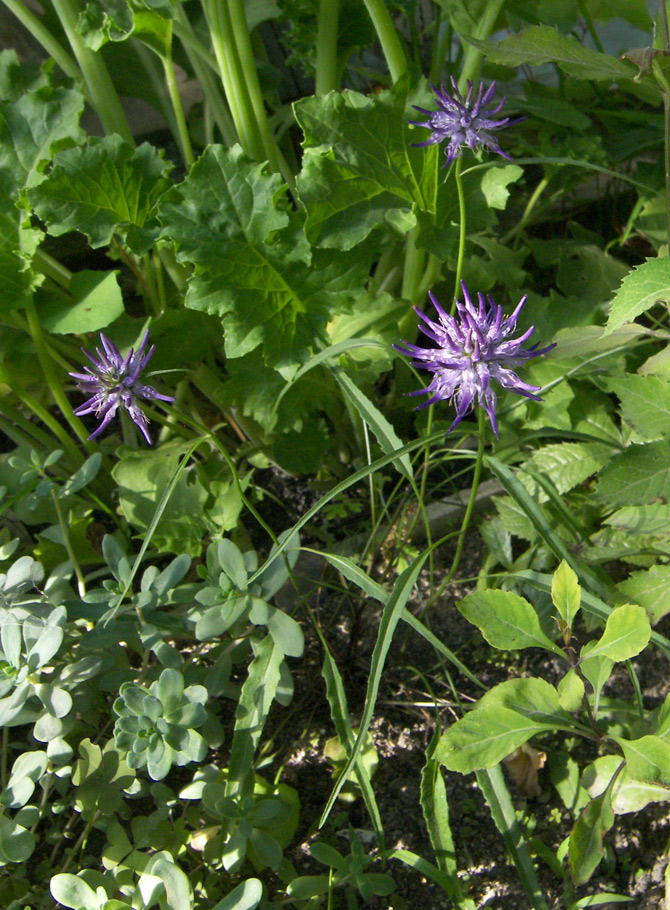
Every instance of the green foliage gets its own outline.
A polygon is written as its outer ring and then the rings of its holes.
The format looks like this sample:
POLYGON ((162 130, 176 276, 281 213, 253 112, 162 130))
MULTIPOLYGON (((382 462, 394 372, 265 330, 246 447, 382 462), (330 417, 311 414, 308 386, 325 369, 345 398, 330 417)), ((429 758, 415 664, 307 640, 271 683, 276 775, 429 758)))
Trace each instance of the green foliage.
POLYGON ((114 703, 114 710, 118 717, 115 724, 114 735, 117 747, 126 754, 129 767, 136 769, 145 767, 152 780, 162 780, 173 766, 202 761, 207 753, 207 744, 195 728, 203 725, 207 718, 206 703, 209 696, 204 686, 184 686, 183 676, 178 670, 165 668, 158 680, 148 688, 132 683, 126 683, 121 687, 118 698, 114 703))

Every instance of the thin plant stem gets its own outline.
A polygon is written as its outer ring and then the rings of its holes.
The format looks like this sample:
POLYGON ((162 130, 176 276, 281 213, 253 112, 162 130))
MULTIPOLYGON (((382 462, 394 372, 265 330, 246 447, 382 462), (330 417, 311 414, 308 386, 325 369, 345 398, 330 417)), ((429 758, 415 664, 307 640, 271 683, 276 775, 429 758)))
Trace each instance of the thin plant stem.
MULTIPOLYGON (((447 585, 451 581, 459 567, 467 533, 475 506, 482 470, 485 444, 486 428, 486 413, 480 405, 478 409, 478 444, 471 490, 469 499, 457 541, 456 550, 450 569, 435 594, 431 596, 426 606, 432 605, 442 594, 447 585)), ((447 535, 445 539, 451 536, 447 535)))
POLYGON ((582 0, 576 0, 581 14, 585 21, 587 28, 596 48, 600 53, 604 53, 604 49, 596 30, 594 26, 594 23, 586 3, 582 0))
POLYGON ((172 54, 171 44, 172 40, 172 29, 170 28, 169 45, 164 56, 161 56, 167 88, 173 108, 180 145, 182 157, 187 168, 191 167, 194 161, 194 157, 185 117, 177 83, 172 54))
POLYGON ((37 249, 33 257, 33 266, 44 275, 52 280, 60 286, 69 291, 72 278, 72 273, 52 256, 41 249, 37 249))
POLYGON ((243 148, 250 157, 260 161, 264 158, 263 144, 256 128, 256 120, 248 91, 247 84, 234 41, 228 3, 224 0, 202 0, 202 5, 209 27, 212 44, 217 62, 221 80, 237 133, 243 148))
MULTIPOLYGON (((82 460, 80 451, 66 431, 42 404, 20 385, 5 367, 0 366, 0 381, 8 385, 11 390, 35 415, 53 434, 76 464, 80 464, 82 460)), ((53 444, 53 440, 46 436, 46 445, 49 449, 53 444)), ((6 405, 3 401, 2 409, 6 412, 6 405)))
MULTIPOLYGON (((472 45, 467 45, 464 52, 460 76, 458 80, 458 88, 461 93, 466 92, 468 80, 474 80, 478 75, 483 55, 482 51, 472 45)), ((499 14, 506 0, 488 0, 473 36, 481 41, 487 39, 492 33, 499 14)))
MULTIPOLYGON (((374 487, 373 474, 370 473, 368 480, 370 499, 370 522, 373 527, 376 523, 376 504, 374 487)), ((371 450, 369 434, 367 424, 363 421, 363 429, 367 460, 369 465, 373 461, 371 450)))
MULTIPOLYGON (((19 0, 1 0, 4 4, 16 17, 35 39, 47 52, 66 75, 78 83, 82 79, 82 74, 76 62, 64 49, 43 24, 39 18, 19 0)), ((87 90, 87 100, 92 100, 87 90)))
POLYGON ((379 39, 389 70, 393 83, 397 82, 400 77, 407 71, 407 59, 396 28, 383 0, 364 0, 367 9, 379 39))
POLYGON ((7 785, 7 773, 8 751, 9 732, 8 727, 4 726, 2 733, 2 741, 0 761, 0 782, 4 791, 7 785))
POLYGON ((134 145, 134 139, 121 105, 119 97, 100 53, 95 53, 87 47, 77 29, 77 23, 80 10, 76 0, 52 0, 54 8, 59 18, 80 68, 90 96, 92 104, 102 123, 107 134, 118 133, 129 144, 134 145))
POLYGON ((540 197, 548 185, 550 179, 544 176, 538 183, 528 200, 519 222, 508 231, 500 240, 501 245, 505 245, 514 237, 522 231, 528 222, 532 213, 536 206, 540 197))
POLYGON ((86 582, 78 560, 71 544, 67 522, 66 524, 60 503, 53 488, 51 494, 52 503, 56 512, 63 539, 63 543, 69 558, 72 563, 77 580, 77 586, 79 595, 82 599, 86 593, 86 582))
POLYGON ((465 197, 462 179, 462 157, 458 157, 455 162, 454 175, 457 191, 459 210, 459 241, 455 276, 454 291, 450 312, 453 317, 456 306, 456 300, 460 292, 460 285, 463 268, 465 251, 466 233, 466 212, 465 197))
POLYGON ((216 123, 224 143, 229 147, 237 143, 237 135, 229 110, 217 84, 211 73, 218 73, 216 58, 199 42, 194 34, 189 21, 179 1, 175 7, 176 17, 173 23, 174 34, 179 38, 204 94, 207 104, 207 108, 216 123))
POLYGON ((72 406, 64 392, 62 384, 55 372, 53 364, 32 299, 28 299, 25 306, 25 310, 29 329, 45 379, 54 400, 73 431, 88 452, 94 453, 96 446, 88 441, 88 434, 82 422, 74 413, 72 406))
POLYGON ((243 0, 228 0, 234 42, 247 88, 258 131, 260 135, 266 158, 269 162, 272 170, 279 172, 290 188, 295 187, 295 179, 280 151, 270 127, 260 86, 254 54, 247 24, 243 0))
MULTIPOLYGON (((439 34, 439 31, 442 26, 442 19, 438 18, 436 25, 436 31, 433 49, 433 56, 429 76, 430 82, 436 84, 440 81, 442 73, 453 39, 453 30, 451 24, 447 21, 444 25, 442 38, 439 34)), ((438 8, 438 14, 441 14, 441 8, 438 8)))
POLYGON ((317 96, 338 89, 338 65, 337 40, 340 0, 319 0, 319 7, 317 27, 315 92, 317 96))

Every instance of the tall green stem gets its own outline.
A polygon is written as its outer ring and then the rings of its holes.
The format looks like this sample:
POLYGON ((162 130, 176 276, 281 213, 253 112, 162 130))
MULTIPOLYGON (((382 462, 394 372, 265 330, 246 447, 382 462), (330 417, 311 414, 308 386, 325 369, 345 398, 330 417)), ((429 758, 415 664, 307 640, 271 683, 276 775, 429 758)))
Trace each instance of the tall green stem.
POLYGON ((269 124, 259 80, 251 41, 247 24, 243 0, 228 0, 234 42, 248 91, 252 108, 266 157, 272 169, 280 173, 289 186, 293 186, 295 181, 279 150, 269 124))
POLYGON ((202 0, 202 5, 208 24, 212 43, 228 105, 242 146, 249 156, 259 161, 264 159, 263 144, 256 128, 256 121, 246 82, 233 36, 233 30, 227 0, 202 0))
POLYGON ((337 38, 340 0, 320 0, 319 5, 316 52, 316 95, 321 95, 339 88, 337 75, 338 69, 337 38))
POLYGON ((460 292, 460 284, 462 276, 465 252, 466 232, 466 212, 465 197, 462 179, 462 156, 456 159, 454 171, 454 177, 456 184, 459 209, 459 241, 455 276, 454 293, 450 311, 453 316, 456 306, 456 301, 460 292))
POLYGON ((390 15, 383 0, 365 0, 365 4, 378 36, 389 70, 392 79, 394 83, 407 71, 407 60, 401 42, 390 15))
POLYGON ((172 29, 170 20, 169 31, 169 36, 166 40, 165 54, 161 56, 167 88, 172 104, 182 153, 182 157, 187 168, 191 167, 194 161, 194 157, 177 83, 172 56, 172 29))
POLYGON ((101 120, 106 133, 117 133, 127 142, 134 145, 134 139, 124 113, 117 93, 101 55, 89 49, 77 31, 77 22, 80 11, 76 0, 52 0, 54 8, 60 20, 84 78, 94 108, 101 120))
POLYGON ((210 112, 216 123, 224 143, 230 148, 237 140, 237 136, 230 112, 212 75, 212 71, 218 72, 216 59, 201 45, 194 34, 189 21, 180 3, 176 3, 176 17, 173 23, 174 32, 182 43, 185 52, 201 86, 210 112))
POLYGON ((456 549, 451 567, 436 593, 429 600, 427 606, 435 602, 441 595, 447 585, 454 576, 460 564, 467 533, 475 506, 482 470, 486 431, 486 413, 480 405, 478 411, 478 446, 470 495, 466 510, 458 537, 456 549))
MULTIPOLYGON (((471 45, 467 45, 464 51, 463 62, 460 76, 458 80, 458 88, 462 93, 466 91, 468 80, 474 80, 479 71, 483 54, 481 50, 471 45)), ((474 37, 480 40, 484 40, 490 36, 493 31, 498 16, 506 0, 488 0, 475 32, 474 37)))
POLYGON ((48 53, 64 73, 75 81, 79 81, 82 75, 75 61, 54 38, 38 17, 19 0, 1 0, 4 4, 48 53))

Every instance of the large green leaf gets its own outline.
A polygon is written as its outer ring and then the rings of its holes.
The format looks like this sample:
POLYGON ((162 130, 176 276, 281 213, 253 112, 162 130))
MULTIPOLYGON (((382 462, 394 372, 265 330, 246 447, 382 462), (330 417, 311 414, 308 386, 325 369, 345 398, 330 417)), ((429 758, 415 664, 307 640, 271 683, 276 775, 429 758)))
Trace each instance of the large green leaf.
POLYGON ((56 334, 82 334, 106 328, 124 313, 123 297, 117 279, 118 272, 93 271, 83 270, 73 274, 67 293, 41 290, 36 293, 36 306, 43 329, 56 334))
POLYGON ((625 755, 629 775, 637 780, 670 784, 670 742, 662 737, 654 735, 647 735, 632 741, 618 737, 614 737, 625 755))
POLYGON ((571 873, 576 884, 583 884, 588 881, 604 856, 603 838, 614 822, 614 814, 611 806, 609 790, 587 804, 577 821, 570 836, 568 852, 571 873))
POLYGON ((614 609, 609 616, 602 636, 595 644, 589 643, 588 658, 604 657, 617 662, 627 660, 639 654, 649 642, 651 631, 649 620, 643 607, 635 604, 625 604, 614 609))
POLYGON ((670 566, 664 565, 655 565, 648 569, 631 573, 629 578, 617 585, 618 589, 628 598, 643 606, 651 622, 653 625, 670 612, 670 566))
POLYGON ((641 445, 633 445, 613 457, 609 464, 602 470, 600 482, 597 489, 597 498, 613 506, 647 505, 657 499, 670 500, 670 442, 663 440, 641 445))
POLYGON ((572 716, 561 708, 557 691, 553 686, 539 678, 518 678, 500 684, 483 696, 473 710, 446 731, 435 752, 435 757, 449 769, 463 773, 492 767, 537 733, 574 728, 572 716))
POLYGON ((109 244, 114 233, 123 233, 130 249, 138 255, 145 253, 158 235, 159 227, 156 215, 158 201, 171 184, 169 173, 172 167, 152 145, 145 143, 135 149, 116 135, 101 138, 91 137, 86 147, 67 150, 56 156, 50 178, 27 195, 39 216, 48 224, 50 233, 57 236, 76 229, 86 235, 94 248, 109 244))
POLYGON ((657 302, 665 304, 670 298, 670 260, 666 256, 649 260, 632 270, 624 279, 612 302, 610 315, 604 334, 609 334, 648 310, 657 302))
MULTIPOLYGON (((172 479, 175 471, 188 446, 182 443, 164 445, 158 450, 138 450, 127 453, 113 468, 114 479, 118 485, 120 511, 133 526, 144 532, 150 527, 158 504, 172 479)), ((200 518, 208 493, 192 472, 185 471, 180 476, 153 535, 152 543, 160 550, 197 556, 201 553, 204 528, 200 518)))
POLYGON ((306 233, 310 241, 317 245, 347 250, 364 240, 376 226, 385 225, 403 235, 417 223, 412 207, 432 212, 436 211, 438 147, 416 149, 411 146, 412 140, 419 142, 427 137, 412 132, 407 122, 412 103, 429 104, 429 97, 424 85, 417 97, 407 98, 407 81, 402 80, 391 90, 368 96, 350 91, 303 99, 294 105, 295 115, 305 134, 303 165, 297 182, 300 197, 307 211, 306 233))
POLYGON ((319 251, 313 256, 304 234, 301 217, 278 207, 285 188, 278 176, 264 173, 265 165, 249 160, 237 145, 230 150, 211 145, 197 162, 184 182, 167 193, 160 207, 163 235, 175 241, 179 260, 197 266, 186 299, 186 306, 224 317, 226 354, 238 358, 262 345, 265 364, 282 371, 287 379, 312 350, 315 337, 325 338, 325 328, 332 309, 352 300, 367 278, 370 262, 356 255, 346 257, 333 252, 319 251))
POLYGON ((541 647, 563 657, 565 653, 542 631, 537 612, 527 600, 513 593, 500 590, 485 590, 471 593, 457 605, 460 612, 471 622, 479 628, 488 643, 499 649, 512 650, 533 647, 541 647))
POLYGON ((583 45, 573 37, 561 33, 556 29, 546 25, 537 25, 525 29, 518 33, 505 38, 497 44, 464 36, 464 40, 483 51, 491 61, 507 66, 514 67, 525 65, 535 66, 546 63, 555 63, 566 73, 574 78, 609 82, 624 79, 632 79, 636 74, 636 69, 632 65, 583 45))
POLYGON ((616 377, 608 381, 608 386, 621 400, 623 420, 636 431, 642 439, 651 441, 670 434, 670 381, 659 376, 649 375, 628 374, 621 377, 616 377))

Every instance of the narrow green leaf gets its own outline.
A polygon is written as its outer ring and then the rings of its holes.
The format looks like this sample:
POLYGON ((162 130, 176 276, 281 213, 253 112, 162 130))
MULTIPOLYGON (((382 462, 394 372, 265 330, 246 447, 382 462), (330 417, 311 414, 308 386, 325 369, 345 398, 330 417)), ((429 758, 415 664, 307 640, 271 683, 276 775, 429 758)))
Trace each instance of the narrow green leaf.
POLYGON ((603 838, 612 826, 614 817, 610 802, 610 793, 609 788, 605 793, 590 802, 582 812, 573 829, 570 836, 568 853, 571 872, 574 882, 578 885, 585 884, 590 878, 604 856, 603 838))
POLYGON ((477 771, 477 783, 489 807, 494 822, 503 837, 512 857, 524 890, 534 910, 549 910, 536 874, 532 859, 519 824, 514 806, 501 769, 499 765, 488 770, 477 771))
POLYGON ((505 650, 513 650, 531 647, 540 647, 560 656, 564 656, 564 652, 542 631, 537 613, 531 604, 523 598, 510 592, 490 589, 471 593, 462 601, 457 604, 458 609, 466 618, 480 629, 485 640, 494 647, 505 650))
POLYGON ((359 727, 359 732, 350 757, 330 796, 319 823, 320 827, 324 824, 344 783, 350 774, 363 745, 371 723, 385 661, 389 649, 398 623, 428 554, 426 551, 418 557, 396 580, 390 597, 384 609, 372 657, 365 704, 359 727))
MULTIPOLYGON (((324 661, 322 672, 326 685, 326 692, 332 719, 336 729, 339 741, 349 759, 354 746, 354 735, 351 723, 346 696, 341 676, 324 637, 319 633, 324 651, 324 661)), ((356 777, 360 787, 381 849, 385 849, 385 837, 381 818, 368 772, 364 761, 357 757, 354 766, 356 777)))
POLYGON ((427 751, 426 761, 421 773, 420 803, 438 867, 443 876, 443 886, 450 899, 456 904, 463 898, 457 874, 458 870, 449 817, 449 809, 445 785, 439 762, 433 757, 439 740, 439 731, 436 729, 427 751))
MULTIPOLYGON (((350 378, 342 370, 338 370, 333 373, 335 378, 346 397, 360 416, 371 429, 384 453, 390 455, 402 447, 402 443, 391 424, 369 399, 365 396, 350 378)), ((393 463, 396 468, 402 475, 411 480, 413 476, 409 455, 394 456, 393 463)))
POLYGON ((318 551, 305 547, 304 550, 322 556, 347 579, 355 584, 368 596, 384 604, 388 601, 389 595, 383 587, 376 582, 363 570, 347 557, 336 554, 318 551))
POLYGON ((247 677, 243 685, 236 711, 235 725, 230 754, 228 777, 226 783, 226 797, 243 797, 253 793, 254 785, 253 758, 280 680, 279 666, 284 657, 282 653, 275 645, 272 638, 269 634, 257 648, 254 658, 249 666, 247 677))

